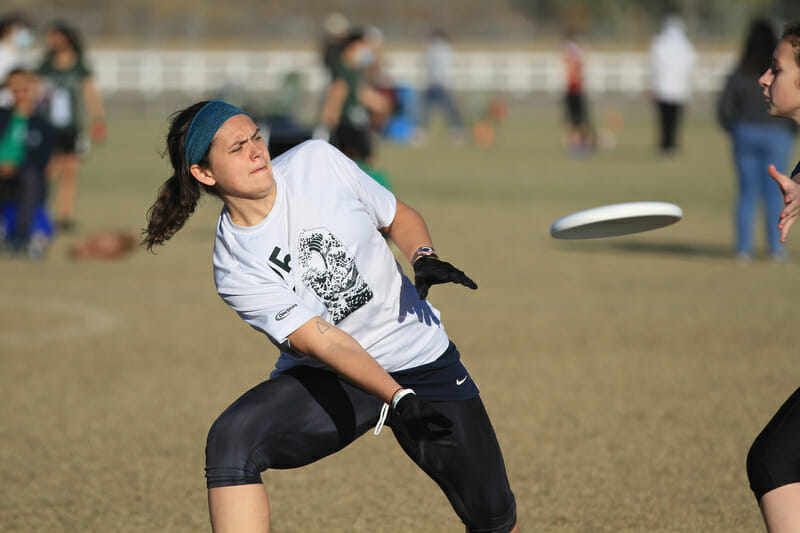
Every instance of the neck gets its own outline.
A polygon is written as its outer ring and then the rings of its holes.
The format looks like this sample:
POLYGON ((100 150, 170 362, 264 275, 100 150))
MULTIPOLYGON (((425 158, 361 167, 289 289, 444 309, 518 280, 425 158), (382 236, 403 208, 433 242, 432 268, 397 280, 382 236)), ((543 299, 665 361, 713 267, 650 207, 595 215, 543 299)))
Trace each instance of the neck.
POLYGON ((13 108, 13 112, 17 115, 25 118, 29 118, 33 113, 33 109, 27 106, 17 106, 13 108))
POLYGON ((77 55, 71 50, 68 49, 64 50, 60 50, 55 53, 53 57, 54 62, 57 66, 62 67, 69 67, 73 65, 77 59, 77 55))
POLYGON ((273 208, 276 197, 276 188, 274 185, 271 190, 265 197, 256 199, 234 198, 225 198, 224 202, 227 208, 231 220, 236 226, 249 227, 254 226, 264 221, 273 208))

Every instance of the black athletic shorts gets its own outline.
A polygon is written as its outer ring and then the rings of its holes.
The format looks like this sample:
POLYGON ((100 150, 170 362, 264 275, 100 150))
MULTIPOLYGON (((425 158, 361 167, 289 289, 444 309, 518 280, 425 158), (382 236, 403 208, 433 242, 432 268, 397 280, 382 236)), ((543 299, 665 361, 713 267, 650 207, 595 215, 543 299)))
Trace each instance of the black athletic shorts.
POLYGON ((751 487, 757 499, 773 489, 789 484, 800 482, 800 387, 785 402, 755 440, 747 456, 747 471, 751 487))
MULTIPOLYGON (((287 370, 251 389, 234 402, 212 425, 206 446, 206 475, 208 488, 261 483, 260 473, 270 468, 285 469, 300 467, 339 451, 376 425, 382 405, 380 400, 349 383, 331 371, 303 366, 287 370)), ((503 458, 493 429, 474 383, 463 365, 456 347, 451 343, 446 353, 433 363, 411 370, 392 374, 401 385, 412 388, 452 421, 455 447, 428 447, 424 458, 411 457, 442 489, 469 531, 489 533, 508 533, 516 522, 515 502, 506 474, 503 458)), ((404 450, 414 449, 414 442, 398 441, 404 450)))
POLYGON ((357 127, 347 123, 342 123, 331 132, 330 143, 350 158, 356 160, 366 160, 372 155, 373 149, 373 145, 370 132, 367 126, 361 127, 357 127))
POLYGON ((74 153, 78 152, 78 130, 74 128, 56 128, 54 134, 54 153, 74 153))
POLYGON ((587 123, 584 97, 582 93, 567 93, 565 97, 566 119, 569 124, 574 127, 579 127, 584 125, 587 123))

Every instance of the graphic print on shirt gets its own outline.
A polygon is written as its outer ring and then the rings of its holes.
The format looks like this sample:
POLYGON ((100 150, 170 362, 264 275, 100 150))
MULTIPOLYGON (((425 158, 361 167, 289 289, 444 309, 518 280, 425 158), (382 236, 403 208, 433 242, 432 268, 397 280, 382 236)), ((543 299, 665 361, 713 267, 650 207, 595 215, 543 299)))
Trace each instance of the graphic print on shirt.
POLYGON ((315 228, 301 233, 298 243, 299 256, 298 260, 303 283, 319 297, 328 309, 332 323, 336 324, 371 300, 373 293, 357 269, 354 258, 339 239, 325 228, 315 228))

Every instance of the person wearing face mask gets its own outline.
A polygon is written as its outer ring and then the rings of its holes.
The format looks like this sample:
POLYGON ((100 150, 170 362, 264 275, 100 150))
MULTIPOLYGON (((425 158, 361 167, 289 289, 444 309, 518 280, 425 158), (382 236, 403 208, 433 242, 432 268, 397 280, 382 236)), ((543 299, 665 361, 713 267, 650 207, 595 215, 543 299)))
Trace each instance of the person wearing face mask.
MULTIPOLYGON (((9 73, 16 68, 23 67, 25 62, 25 52, 33 45, 34 38, 30 22, 22 14, 11 14, 0 19, 0 80, 5 80, 9 73)), ((8 107, 14 104, 10 91, 5 87, 0 90, 0 106, 8 107)))
POLYGON ((329 142, 356 162, 369 162, 374 152, 370 126, 376 117, 386 117, 391 111, 391 101, 364 81, 364 72, 375 60, 375 52, 365 39, 364 31, 359 29, 350 33, 343 43, 339 64, 335 68, 332 81, 327 91, 321 114, 321 126, 329 132, 329 142))

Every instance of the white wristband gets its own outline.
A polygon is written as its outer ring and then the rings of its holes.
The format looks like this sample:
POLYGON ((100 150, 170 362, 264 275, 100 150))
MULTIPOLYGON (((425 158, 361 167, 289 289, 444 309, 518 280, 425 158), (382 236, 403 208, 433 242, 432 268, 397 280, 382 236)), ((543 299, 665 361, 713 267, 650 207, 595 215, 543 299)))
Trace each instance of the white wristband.
POLYGON ((399 401, 404 397, 410 394, 415 394, 415 391, 412 389, 403 389, 395 395, 391 402, 391 408, 394 409, 399 401))

